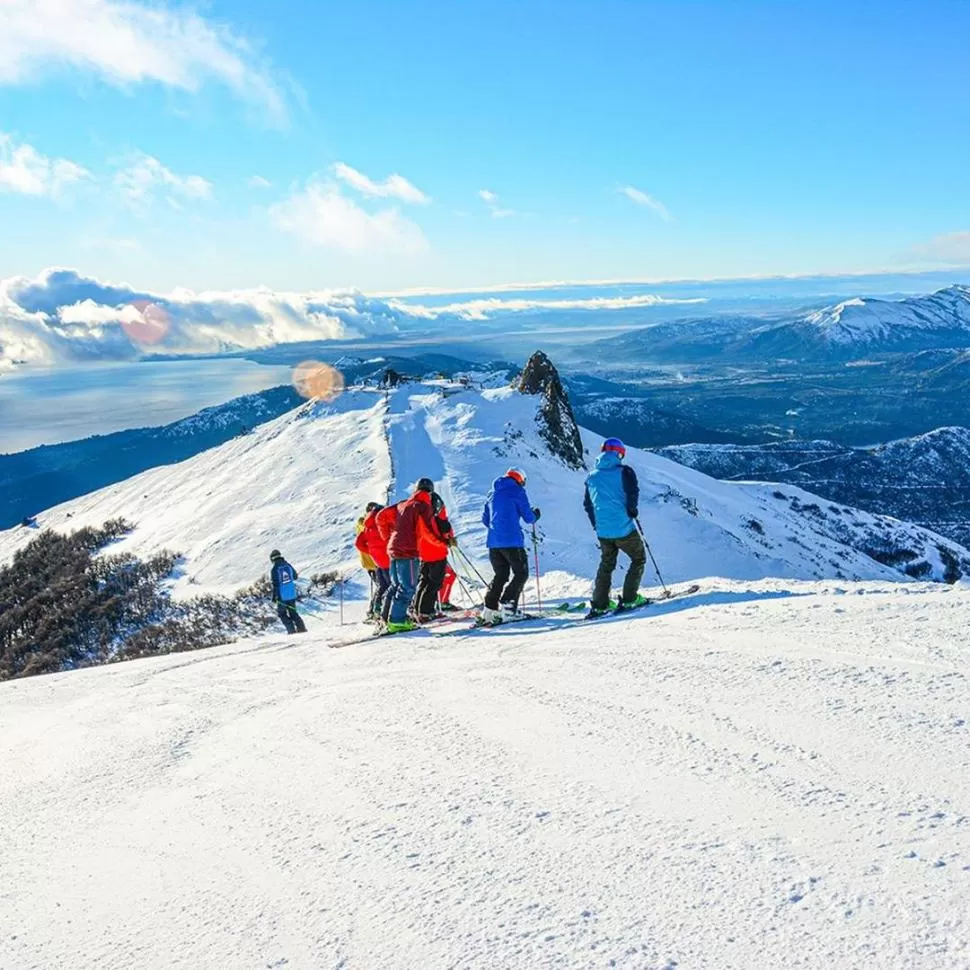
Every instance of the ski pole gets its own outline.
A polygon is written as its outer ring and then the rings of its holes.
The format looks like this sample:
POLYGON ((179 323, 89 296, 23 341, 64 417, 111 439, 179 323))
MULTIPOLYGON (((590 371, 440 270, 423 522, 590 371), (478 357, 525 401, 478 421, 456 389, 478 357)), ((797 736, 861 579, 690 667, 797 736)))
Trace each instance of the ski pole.
POLYGON ((451 564, 454 571, 456 579, 463 593, 474 607, 477 601, 475 596, 472 592, 467 578, 460 567, 460 563, 456 558, 451 564))
POLYGON ((635 521, 639 532, 649 555, 658 578, 664 590, 665 595, 669 595, 669 591, 664 581, 656 561, 646 537, 638 517, 635 521))
POLYGON ((339 600, 340 622, 341 627, 344 623, 344 581, 343 576, 341 573, 338 580, 339 584, 339 600))
POLYGON ((534 553, 537 607, 540 612, 542 608, 540 581, 540 571, 538 549, 538 541, 534 523, 531 530, 532 534, 532 541, 534 553))
POLYGON ((475 597, 466 581, 459 571, 455 569, 456 578, 461 588, 463 593, 469 601, 473 607, 480 605, 475 597))
POLYGON ((485 580, 481 573, 470 559, 456 542, 454 548, 466 565, 475 575, 485 588, 488 588, 490 584, 485 580))
MULTIPOLYGON (((453 566, 457 576, 461 578, 467 588, 477 586, 473 573, 469 570, 467 557, 462 556, 460 557, 456 556, 453 560, 453 566)), ((488 584, 484 583, 479 574, 479 578, 487 590, 488 584)), ((453 547, 457 553, 457 547, 453 547)))

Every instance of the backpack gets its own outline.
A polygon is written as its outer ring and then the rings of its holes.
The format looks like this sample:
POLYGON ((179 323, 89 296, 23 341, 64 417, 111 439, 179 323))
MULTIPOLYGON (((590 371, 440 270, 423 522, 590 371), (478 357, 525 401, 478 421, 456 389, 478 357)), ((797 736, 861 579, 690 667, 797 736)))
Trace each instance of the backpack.
POLYGON ((279 564, 278 571, 278 580, 279 598, 283 601, 295 600, 297 597, 297 588, 295 582, 295 572, 291 566, 285 561, 279 564))

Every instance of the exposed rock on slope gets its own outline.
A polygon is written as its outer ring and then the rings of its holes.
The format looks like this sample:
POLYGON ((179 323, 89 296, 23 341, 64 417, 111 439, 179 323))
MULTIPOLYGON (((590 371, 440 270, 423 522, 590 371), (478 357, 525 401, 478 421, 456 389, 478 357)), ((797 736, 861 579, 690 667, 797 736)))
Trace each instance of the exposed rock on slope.
POLYGON ((560 459, 570 468, 577 469, 585 467, 583 447, 579 431, 571 405, 558 373, 548 356, 543 351, 536 351, 528 361, 517 383, 517 389, 524 394, 541 395, 543 400, 537 415, 539 433, 553 454, 560 459))

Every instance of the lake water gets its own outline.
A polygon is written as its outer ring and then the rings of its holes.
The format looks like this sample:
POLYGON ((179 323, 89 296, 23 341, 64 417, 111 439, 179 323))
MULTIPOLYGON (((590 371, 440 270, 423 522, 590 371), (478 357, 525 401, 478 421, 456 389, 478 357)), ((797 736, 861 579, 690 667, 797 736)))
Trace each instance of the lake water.
POLYGON ((0 376, 0 453, 13 453, 43 444, 51 444, 137 427, 161 425, 183 418, 205 407, 221 404, 235 397, 290 382, 290 366, 267 366, 241 359, 224 359, 103 364, 51 369, 27 369, 0 376))

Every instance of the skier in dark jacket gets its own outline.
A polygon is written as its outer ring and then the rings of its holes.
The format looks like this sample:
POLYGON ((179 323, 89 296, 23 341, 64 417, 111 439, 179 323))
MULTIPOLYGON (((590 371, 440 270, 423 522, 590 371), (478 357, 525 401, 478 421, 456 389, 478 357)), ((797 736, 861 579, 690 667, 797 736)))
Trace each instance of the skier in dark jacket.
POLYGON ((277 607, 277 612, 288 634, 307 632, 303 619, 296 610, 297 591, 295 581, 298 577, 297 571, 285 560, 279 550, 274 549, 270 555, 272 566, 271 573, 272 593, 273 601, 277 607))
POLYGON ((496 480, 484 506, 482 521, 487 529, 487 545, 494 576, 485 597, 481 620, 490 626, 499 623, 504 619, 500 606, 505 606, 511 614, 517 612, 519 599, 529 575, 529 567, 521 521, 531 525, 539 520, 540 510, 532 507, 525 489, 526 477, 521 470, 511 467, 503 477, 496 480))
POLYGON ((631 558, 618 608, 629 608, 641 605, 645 598, 639 594, 639 585, 646 564, 646 550, 636 525, 638 517, 639 487, 635 470, 622 464, 626 448, 619 438, 609 438, 604 441, 595 469, 586 480, 584 507, 598 538, 601 554, 591 602, 590 616, 599 616, 610 608, 609 593, 619 551, 631 558))
POLYGON ((422 527, 433 533, 435 529, 431 503, 435 485, 429 478, 421 478, 412 497, 400 505, 396 525, 388 544, 392 588, 389 594, 391 606, 386 626, 387 633, 404 632, 415 628, 416 624, 407 617, 419 578, 420 564, 419 538, 422 527))

